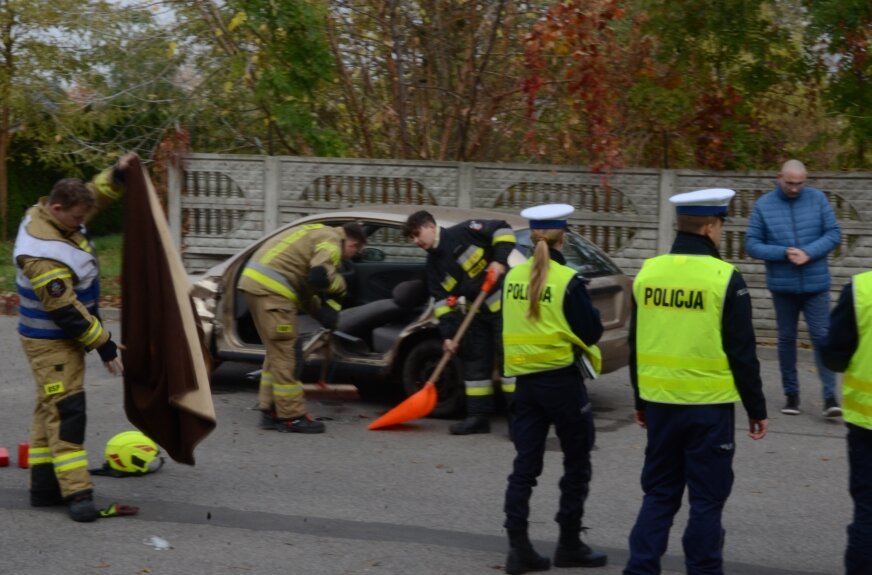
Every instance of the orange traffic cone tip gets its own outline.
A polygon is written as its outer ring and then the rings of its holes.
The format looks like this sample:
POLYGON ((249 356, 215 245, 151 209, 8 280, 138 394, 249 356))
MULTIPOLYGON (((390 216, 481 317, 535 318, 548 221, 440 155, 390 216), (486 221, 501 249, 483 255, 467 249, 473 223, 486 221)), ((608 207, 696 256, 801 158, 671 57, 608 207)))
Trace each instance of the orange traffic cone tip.
POLYGON ((434 408, 437 402, 437 393, 436 388, 433 382, 428 381, 422 388, 376 420, 368 426, 368 430, 375 430, 400 424, 412 420, 427 416, 434 408))

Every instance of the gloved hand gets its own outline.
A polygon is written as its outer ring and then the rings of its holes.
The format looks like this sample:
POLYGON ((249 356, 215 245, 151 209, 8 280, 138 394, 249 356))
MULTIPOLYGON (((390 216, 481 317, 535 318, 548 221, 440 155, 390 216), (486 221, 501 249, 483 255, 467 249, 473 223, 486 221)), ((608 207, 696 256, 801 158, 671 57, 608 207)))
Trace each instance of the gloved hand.
POLYGON ((101 359, 104 363, 109 362, 113 360, 118 356, 117 350, 117 346, 110 338, 101 346, 96 349, 101 359))
POLYGON ((338 327, 339 319, 339 312, 329 305, 323 304, 319 311, 318 319, 322 326, 333 331, 338 327))
POLYGON ((308 275, 308 282, 313 289, 317 290, 325 290, 330 286, 327 270, 324 266, 317 266, 310 269, 308 275))
MULTIPOLYGON (((123 375, 124 369, 122 361, 118 354, 118 346, 110 339, 101 346, 96 349, 109 373, 113 375, 123 375)), ((122 350, 125 346, 121 346, 122 350)))

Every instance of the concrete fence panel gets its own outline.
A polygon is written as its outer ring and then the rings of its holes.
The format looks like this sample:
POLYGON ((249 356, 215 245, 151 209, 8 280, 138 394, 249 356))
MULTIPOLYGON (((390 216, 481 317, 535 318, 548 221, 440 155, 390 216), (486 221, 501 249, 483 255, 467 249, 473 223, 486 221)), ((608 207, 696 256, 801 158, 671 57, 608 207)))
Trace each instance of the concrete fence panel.
MULTIPOLYGON (((745 229, 756 199, 774 187, 774 172, 719 173, 685 170, 621 169, 605 177, 582 168, 543 165, 375 160, 199 154, 182 156, 170 176, 169 221, 188 272, 195 273, 208 269, 271 231, 302 216, 342 208, 387 204, 436 205, 491 209, 496 212, 516 213, 526 206, 547 202, 569 203, 577 207, 570 224, 602 248, 632 277, 645 259, 669 250, 674 234, 674 215, 667 198, 677 193, 712 187, 728 187, 737 191, 721 247, 722 257, 740 267, 752 294, 758 339, 773 342, 777 333, 762 262, 749 258, 744 249, 745 229)), ((830 257, 833 279, 832 300, 852 275, 872 267, 872 173, 823 173, 811 175, 809 183, 825 191, 841 225, 844 241, 830 257)))

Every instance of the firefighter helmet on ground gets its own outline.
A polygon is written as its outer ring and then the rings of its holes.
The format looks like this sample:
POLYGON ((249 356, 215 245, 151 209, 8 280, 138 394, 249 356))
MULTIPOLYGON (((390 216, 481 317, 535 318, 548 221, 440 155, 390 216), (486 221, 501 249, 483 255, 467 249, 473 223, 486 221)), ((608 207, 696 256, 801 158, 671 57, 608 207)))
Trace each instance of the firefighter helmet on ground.
MULTIPOLYGON (((160 452, 156 443, 139 431, 126 431, 116 435, 107 442, 105 454, 106 460, 110 468, 125 474, 144 474, 154 470, 150 464, 156 460, 160 452)), ((161 463, 156 463, 158 469, 161 463)))

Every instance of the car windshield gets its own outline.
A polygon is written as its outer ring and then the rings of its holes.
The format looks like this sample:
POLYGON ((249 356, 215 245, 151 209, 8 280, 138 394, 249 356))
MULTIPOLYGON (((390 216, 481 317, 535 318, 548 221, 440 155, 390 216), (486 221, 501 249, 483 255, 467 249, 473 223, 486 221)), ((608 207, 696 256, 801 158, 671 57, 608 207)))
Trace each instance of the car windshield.
MULTIPOLYGON (((563 254, 568 265, 579 272, 585 277, 589 278, 621 274, 621 270, 602 252, 593 244, 578 234, 571 232, 566 235, 566 242, 563 249, 563 254)), ((532 246, 529 229, 515 230, 517 241, 516 248, 526 257, 530 257, 532 253, 532 246)))

